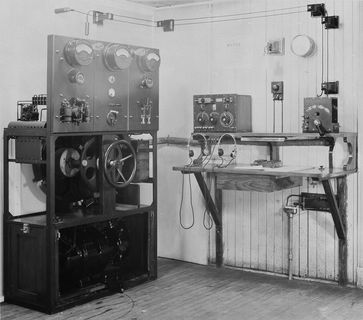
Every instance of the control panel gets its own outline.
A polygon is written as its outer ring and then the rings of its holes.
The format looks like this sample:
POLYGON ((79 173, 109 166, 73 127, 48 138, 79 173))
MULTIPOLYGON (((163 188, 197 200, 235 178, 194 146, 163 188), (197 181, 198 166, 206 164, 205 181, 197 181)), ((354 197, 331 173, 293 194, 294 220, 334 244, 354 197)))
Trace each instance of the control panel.
POLYGON ((323 97, 324 98, 314 97, 312 98, 305 98, 304 101, 303 131, 305 133, 309 133, 318 132, 321 136, 327 133, 339 133, 338 112, 338 102, 337 98, 323 97))
POLYGON ((121 44, 51 35, 48 40, 48 122, 51 131, 56 132, 126 131, 133 130, 158 130, 158 90, 160 57, 158 49, 139 47, 121 44))
POLYGON ((251 106, 251 96, 246 95, 228 94, 212 94, 210 95, 196 95, 193 97, 194 119, 194 132, 248 132, 252 131, 251 106))

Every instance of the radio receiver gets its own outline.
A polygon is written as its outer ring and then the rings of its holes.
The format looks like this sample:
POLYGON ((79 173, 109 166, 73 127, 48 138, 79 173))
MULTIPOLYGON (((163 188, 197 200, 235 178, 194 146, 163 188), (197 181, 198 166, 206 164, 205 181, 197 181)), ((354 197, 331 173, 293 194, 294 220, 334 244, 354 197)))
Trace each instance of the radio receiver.
POLYGON ((195 95, 193 98, 194 120, 194 132, 248 132, 252 131, 251 106, 251 96, 246 95, 228 94, 213 94, 211 95, 195 95))

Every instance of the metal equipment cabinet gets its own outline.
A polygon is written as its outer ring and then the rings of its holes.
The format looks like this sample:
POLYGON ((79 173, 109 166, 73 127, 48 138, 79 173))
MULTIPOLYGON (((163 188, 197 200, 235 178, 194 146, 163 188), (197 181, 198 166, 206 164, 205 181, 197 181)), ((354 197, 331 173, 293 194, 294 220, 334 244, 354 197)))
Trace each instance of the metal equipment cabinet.
MULTIPOLYGON (((115 208, 111 207, 107 194, 101 195, 100 207, 91 209, 83 208, 60 214, 55 206, 55 142, 57 138, 67 136, 63 134, 54 134, 47 132, 47 128, 31 130, 32 137, 46 141, 47 147, 46 158, 41 160, 21 160, 9 157, 9 141, 30 136, 28 130, 20 128, 6 128, 4 132, 4 281, 5 301, 37 309, 49 313, 53 313, 66 308, 109 293, 114 289, 126 288, 143 281, 155 279, 157 275, 156 244, 157 203, 156 198, 157 191, 156 170, 156 131, 149 133, 153 136, 148 151, 152 154, 153 174, 146 182, 152 184, 153 198, 152 203, 146 206, 139 203, 137 191, 133 191, 134 197, 131 204, 116 204, 115 208), (67 295, 60 292, 59 241, 63 230, 100 223, 106 223, 115 220, 124 220, 130 233, 129 243, 133 246, 129 264, 126 271, 125 279, 114 279, 113 283, 100 283, 77 290, 67 295), (19 217, 13 216, 9 210, 9 162, 40 164, 46 165, 47 182, 46 187, 46 212, 39 212, 19 217)), ((97 137, 101 139, 110 133, 97 133, 97 137)))
POLYGON ((157 49, 140 47, 94 40, 77 39, 49 34, 48 38, 47 81, 47 121, 16 121, 10 122, 4 133, 4 291, 5 301, 52 313, 157 277, 157 198, 157 148, 159 72, 160 57, 157 49), (11 186, 13 165, 20 167, 23 163, 33 167, 34 181, 45 194, 46 202, 43 212, 20 213, 11 212, 9 199, 13 190, 11 186), (149 198, 141 203, 142 188, 148 189, 149 198))

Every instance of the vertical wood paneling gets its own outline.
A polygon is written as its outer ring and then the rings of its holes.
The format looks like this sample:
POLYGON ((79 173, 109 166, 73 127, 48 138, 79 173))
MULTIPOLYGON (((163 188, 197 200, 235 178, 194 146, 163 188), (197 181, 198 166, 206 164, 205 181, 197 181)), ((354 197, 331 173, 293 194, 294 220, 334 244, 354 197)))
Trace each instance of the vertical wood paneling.
MULTIPOLYGON (((339 121, 341 125, 341 131, 357 131, 358 99, 358 82, 360 75, 357 69, 360 39, 357 30, 359 23, 359 7, 361 1, 353 0, 329 0, 325 1, 329 15, 340 15, 341 29, 329 31, 329 48, 326 47, 326 32, 324 32, 324 52, 322 52, 321 18, 312 18, 305 8, 311 1, 305 0, 251 1, 222 2, 217 1, 211 5, 212 10, 198 11, 199 15, 213 14, 227 14, 239 12, 250 12, 288 7, 303 6, 299 14, 279 16, 211 24, 207 32, 199 30, 200 26, 187 27, 194 40, 208 38, 207 50, 201 45, 202 52, 210 56, 209 70, 205 70, 192 59, 195 70, 193 84, 203 81, 207 82, 211 93, 229 92, 252 95, 253 125, 253 132, 272 132, 272 98, 270 90, 270 82, 276 80, 283 80, 285 85, 284 118, 284 132, 301 132, 304 97, 313 97, 320 93, 322 55, 325 55, 324 82, 327 76, 327 54, 329 50, 329 81, 339 80, 340 87, 339 102, 339 121), (291 39, 298 34, 308 34, 316 43, 316 51, 311 57, 305 58, 294 56, 290 50, 291 39), (285 37, 285 56, 267 56, 262 52, 267 40, 285 37)), ((301 188, 270 193, 223 191, 223 212, 225 255, 225 262, 230 265, 282 273, 287 273, 288 259, 288 219, 282 208, 288 195, 303 192, 323 192, 321 185, 312 184, 311 180, 305 179, 301 188)), ((295 276, 336 280, 338 269, 338 241, 330 213, 311 211, 300 211, 293 221, 293 252, 294 256, 293 271, 295 276)), ((358 178, 352 175, 348 180, 348 276, 350 282, 355 282, 358 251, 358 178)), ((284 147, 281 152, 284 164, 307 166, 328 165, 327 147, 284 147)), ((241 146, 238 162, 249 163, 256 159, 267 158, 267 148, 253 146, 241 146)), ((188 44, 180 45, 178 56, 194 54, 198 54, 194 47, 197 41, 190 40, 188 44)), ((214 230, 209 235, 210 261, 214 260, 214 230)), ((186 90, 189 95, 199 93, 203 86, 198 85, 198 90, 186 90)), ((198 14, 189 8, 189 16, 197 16, 198 14)), ((182 41, 188 41, 188 37, 184 36, 182 41)), ((185 17, 187 10, 183 8, 185 17)))

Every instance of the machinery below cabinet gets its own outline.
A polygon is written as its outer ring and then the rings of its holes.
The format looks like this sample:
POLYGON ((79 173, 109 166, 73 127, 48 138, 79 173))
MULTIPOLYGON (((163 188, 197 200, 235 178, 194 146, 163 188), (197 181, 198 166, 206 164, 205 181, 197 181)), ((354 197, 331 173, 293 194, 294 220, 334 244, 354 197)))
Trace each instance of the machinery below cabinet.
POLYGON ((119 219, 114 219, 107 221, 61 229, 56 231, 56 238, 48 244, 54 248, 55 274, 55 279, 47 279, 47 268, 52 264, 51 257, 47 255, 47 229, 45 225, 36 224, 40 216, 19 219, 9 222, 7 228, 8 246, 7 255, 6 300, 26 306, 30 306, 43 311, 51 311, 58 310, 91 298, 130 287, 143 281, 156 278, 156 259, 149 260, 150 245, 149 240, 152 236, 149 231, 149 225, 154 224, 152 212, 146 212, 119 219), (56 306, 54 310, 49 310, 48 305, 50 298, 46 287, 49 281, 55 285, 53 289, 56 293, 56 306))

